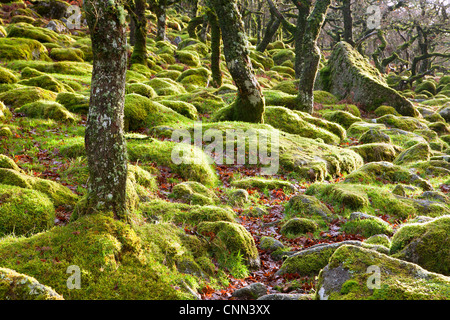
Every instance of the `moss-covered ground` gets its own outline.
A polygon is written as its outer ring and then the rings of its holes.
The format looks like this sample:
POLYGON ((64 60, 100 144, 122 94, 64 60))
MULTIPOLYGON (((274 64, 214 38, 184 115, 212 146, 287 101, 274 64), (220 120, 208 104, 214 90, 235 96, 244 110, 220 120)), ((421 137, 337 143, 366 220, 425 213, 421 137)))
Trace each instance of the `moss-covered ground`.
MULTIPOLYGON (((168 41, 157 41, 149 34, 147 64, 130 64, 126 75, 125 124, 129 165, 128 200, 134 209, 130 224, 115 220, 108 214, 95 214, 78 217, 77 210, 87 192, 89 174, 84 144, 92 71, 92 53, 87 29, 78 30, 78 35, 59 34, 43 27, 46 21, 29 23, 30 19, 3 20, 6 36, 0 40, 0 299, 7 299, 12 290, 24 290, 13 282, 5 282, 6 277, 41 285, 39 298, 96 299, 228 299, 231 291, 254 282, 263 282, 271 293, 316 293, 323 280, 316 278, 325 266, 350 265, 354 254, 380 260, 380 253, 415 263, 447 276, 450 265, 448 254, 435 243, 448 241, 448 223, 434 227, 433 221, 450 214, 450 151, 449 128, 443 113, 449 102, 433 84, 439 81, 431 78, 404 94, 412 99, 428 91, 425 102, 411 101, 422 117, 402 117, 392 106, 384 105, 370 111, 349 100, 340 100, 329 92, 316 90, 313 115, 296 111, 298 85, 293 68, 295 56, 292 46, 279 41, 270 44, 263 54, 250 46, 250 55, 266 101, 264 124, 221 121, 237 96, 237 90, 224 62, 222 66, 223 86, 215 89, 211 83, 209 44, 188 37, 187 28, 188 17, 170 10, 168 41), (364 243, 363 249, 326 247, 318 259, 315 254, 297 254, 303 250, 328 244, 338 244, 347 240, 364 243), (81 271, 81 290, 67 288, 67 267, 77 265, 81 271), (254 145, 266 139, 270 163, 255 155, 254 145), (411 240, 419 250, 420 257, 410 257, 411 240), (248 136, 242 143, 225 139, 228 133, 235 138, 248 136), (275 165, 274 175, 263 174, 268 165, 275 165), (194 145, 196 134, 201 134, 205 142, 194 145), (303 256, 302 260, 294 263, 290 256, 303 256), (174 40, 177 36, 184 41, 177 47, 174 40), (429 221, 422 226, 416 219, 429 221), (436 267, 436 258, 444 264, 436 267), (227 155, 220 159, 220 149, 227 155)), ((393 282, 409 288, 412 280, 396 270, 402 262, 388 260, 391 277, 384 288, 374 293, 355 293, 367 276, 358 276, 344 283, 340 292, 330 298, 392 298, 393 282)), ((417 289, 412 298, 449 298, 448 293, 440 294, 417 289)), ((447 280, 434 276, 430 287, 440 288, 447 280)), ((361 258, 352 268, 358 271, 367 263, 361 258)), ((16 297, 34 297, 25 291, 17 291, 16 297)), ((154 27, 155 19, 148 21, 154 27)), ((409 297, 402 291, 400 297, 409 297)))

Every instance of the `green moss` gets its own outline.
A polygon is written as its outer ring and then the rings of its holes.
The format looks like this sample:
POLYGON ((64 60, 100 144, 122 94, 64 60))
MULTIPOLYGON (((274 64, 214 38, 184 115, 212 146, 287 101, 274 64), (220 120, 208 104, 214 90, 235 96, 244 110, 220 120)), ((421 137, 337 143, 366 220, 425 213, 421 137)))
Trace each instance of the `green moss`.
POLYGON ((389 237, 385 234, 375 234, 364 240, 364 243, 368 244, 379 245, 383 246, 389 249, 391 245, 391 242, 389 237))
POLYGON ((165 71, 158 72, 155 76, 155 77, 160 78, 168 78, 174 80, 175 82, 182 73, 181 71, 175 70, 163 70, 165 71))
POLYGON ((129 160, 135 162, 154 162, 161 166, 167 166, 175 173, 187 180, 196 181, 208 186, 214 186, 219 181, 213 169, 209 163, 209 158, 199 149, 183 143, 177 143, 169 141, 160 141, 152 139, 144 142, 130 141, 127 143, 129 160), (180 156, 181 163, 177 164, 172 159, 172 151, 176 156, 180 156))
POLYGON ((66 122, 76 122, 76 117, 62 105, 53 101, 39 100, 35 102, 28 103, 15 110, 19 113, 24 113, 26 116, 34 118, 51 119, 66 122))
POLYGON ((381 105, 383 106, 378 107, 374 112, 377 117, 381 117, 385 115, 389 114, 397 116, 401 115, 392 107, 388 106, 381 105))
POLYGON ((272 87, 272 90, 276 91, 280 91, 291 95, 297 95, 299 91, 299 80, 287 80, 279 82, 277 85, 276 85, 272 87))
POLYGON ((25 23, 18 23, 11 25, 7 28, 9 38, 26 38, 36 40, 42 43, 58 43, 56 42, 65 43, 69 43, 74 41, 72 38, 66 35, 61 35, 49 29, 45 28, 36 27, 32 25, 25 23))
POLYGON ((271 71, 274 71, 281 75, 281 76, 289 78, 294 78, 295 76, 295 71, 293 68, 286 66, 278 66, 278 65, 271 68, 271 71))
POLYGON ((318 225, 312 220, 305 218, 291 218, 284 223, 280 229, 280 233, 289 238, 296 237, 309 233, 312 233, 318 229, 318 225))
POLYGON ((318 138, 322 139, 325 143, 337 145, 340 141, 339 137, 332 133, 324 129, 302 119, 302 118, 299 114, 284 107, 265 107, 264 122, 276 128, 289 133, 300 135, 300 136, 314 139, 318 138))
POLYGON ((0 84, 4 83, 9 84, 16 83, 18 80, 18 78, 9 70, 0 66, 0 84))
POLYGON ((377 143, 385 143, 390 144, 391 140, 390 136, 380 130, 376 129, 370 129, 361 135, 360 140, 359 138, 360 143, 364 144, 377 143))
POLYGON ((211 237, 211 249, 218 259, 223 259, 223 255, 242 255, 245 262, 250 268, 255 268, 259 267, 260 263, 258 252, 253 238, 249 232, 241 225, 236 223, 223 221, 219 221, 215 222, 203 222, 198 225, 197 230, 200 234, 211 237))
POLYGON ((344 183, 375 184, 381 185, 386 183, 393 184, 401 183, 408 184, 412 184, 422 188, 424 190, 431 190, 432 186, 425 180, 412 173, 406 168, 386 162, 371 162, 373 163, 368 163, 346 176, 344 183))
POLYGON ((315 91, 313 92, 314 96, 314 102, 317 103, 327 105, 333 105, 338 103, 338 98, 337 98, 332 94, 328 92, 324 91, 315 91))
POLYGON ((291 191, 294 190, 294 186, 290 182, 278 179, 266 179, 258 177, 250 177, 246 178, 237 180, 233 180, 231 183, 232 186, 243 189, 258 188, 261 190, 269 189, 267 190, 282 189, 286 189, 291 191))
POLYGON ((16 235, 22 235, 40 232, 49 228, 53 225, 55 216, 55 210, 53 205, 49 198, 41 192, 3 184, 0 184, 0 237, 12 233, 16 235))
POLYGON ((450 275, 450 264, 448 260, 449 252, 449 244, 448 236, 450 225, 450 216, 444 216, 425 223, 410 224, 406 224, 395 233, 392 239, 392 244, 390 250, 390 254, 397 258, 415 263, 430 271, 446 275, 450 275))
POLYGON ((188 181, 177 184, 173 187, 172 192, 169 196, 171 198, 178 199, 190 204, 211 205, 219 202, 219 198, 214 194, 214 192, 204 186, 200 183, 193 181, 188 181))
POLYGON ((157 95, 154 89, 150 86, 143 83, 132 83, 130 84, 126 84, 126 94, 128 94, 135 93, 143 96, 149 98, 153 98, 157 96, 157 95))
POLYGON ((39 100, 49 100, 51 101, 56 99, 56 93, 37 87, 20 87, 15 89, 0 93, 0 100, 4 102, 7 105, 12 106, 13 109, 20 107, 28 103, 35 102, 39 100))
POLYGON ((359 219, 355 220, 347 221, 342 227, 342 231, 351 234, 359 234, 366 238, 378 234, 383 234, 392 235, 393 231, 392 227, 387 223, 380 219, 359 219))
POLYGON ((432 81, 427 81, 424 81, 420 84, 416 86, 415 91, 417 93, 421 93, 421 92, 426 90, 434 95, 436 94, 436 84, 432 81))
POLYGON ((176 95, 186 93, 186 91, 182 85, 168 78, 153 78, 153 79, 144 83, 145 84, 151 86, 159 96, 165 96, 176 95))
POLYGON ((266 106, 278 106, 285 107, 289 109, 296 109, 297 107, 297 96, 295 95, 288 94, 281 91, 271 90, 263 90, 263 92, 265 99, 266 106))
POLYGON ((414 264, 408 263, 368 249, 346 244, 337 249, 332 256, 326 269, 322 270, 319 277, 316 293, 316 299, 342 300, 415 300, 448 299, 450 294, 448 278, 438 274, 429 272, 414 264), (368 277, 375 275, 367 271, 370 266, 379 266, 381 281, 379 288, 369 289, 367 285, 368 281, 374 281, 368 277))
POLYGON ((56 182, 50 180, 42 179, 35 177, 29 176, 19 171, 11 169, 0 169, 0 183, 4 185, 15 186, 26 189, 32 189, 41 192, 49 197, 55 206, 65 205, 69 206, 73 206, 77 200, 77 196, 73 193, 67 188, 56 182))
POLYGON ((20 274, 11 269, 4 268, 0 268, 0 299, 3 300, 63 300, 62 296, 57 293, 52 289, 39 283, 35 278, 22 274, 20 274))
POLYGON ((188 50, 177 50, 175 56, 179 62, 180 62, 191 67, 198 67, 200 64, 200 58, 197 52, 188 50))
POLYGON ((196 108, 193 104, 186 102, 182 101, 162 100, 158 100, 158 104, 159 103, 192 120, 196 120, 198 117, 198 113, 196 108))
POLYGON ((421 161, 428 161, 430 158, 431 153, 431 149, 428 143, 424 142, 422 143, 418 143, 407 149, 398 155, 394 161, 394 164, 401 165, 403 165, 409 163, 421 161))
POLYGON ((275 65, 281 66, 285 61, 290 60, 293 62, 294 62, 295 57, 295 53, 290 49, 278 49, 273 51, 271 51, 272 58, 274 62, 275 65))
POLYGON ((191 226, 196 226, 202 222, 209 222, 222 221, 235 222, 235 215, 233 211, 229 209, 210 205, 191 205, 182 203, 168 202, 160 199, 156 199, 141 204, 140 209, 145 217, 149 220, 155 219, 156 218, 164 222, 170 222, 179 223, 191 226))
POLYGON ((380 187, 369 185, 362 185, 345 183, 331 184, 323 184, 315 183, 306 190, 306 195, 314 195, 319 199, 333 205, 335 212, 345 216, 354 211, 358 211, 370 213, 378 215, 382 214, 386 214, 391 217, 402 219, 406 219, 408 216, 417 214, 417 210, 412 203, 405 199, 400 199, 396 197, 387 189, 380 187))
POLYGON ((203 67, 199 67, 201 68, 189 69, 180 74, 176 81, 181 83, 188 89, 194 89, 198 87, 207 87, 210 81, 211 75, 211 71, 203 67))
POLYGON ((19 81, 18 83, 23 85, 30 86, 40 87, 44 89, 52 91, 57 93, 65 91, 67 91, 65 86, 54 78, 53 76, 49 75, 43 75, 35 77, 24 80, 19 81))
POLYGON ((23 38, 0 38, 0 59, 5 60, 42 60, 49 61, 50 59, 47 54, 47 48, 39 42, 35 40, 23 38))
POLYGON ((385 161, 392 162, 395 158, 397 154, 396 150, 394 148, 391 144, 381 143, 368 143, 370 144, 365 144, 357 146, 350 147, 350 149, 358 153, 363 158, 366 163, 368 162, 385 161))
POLYGON ((351 137, 358 138, 359 138, 365 133, 371 129, 375 129, 382 130, 387 128, 384 124, 374 123, 370 123, 362 121, 358 121, 360 122, 354 122, 347 130, 347 135, 351 137))
POLYGON ((67 92, 62 92, 58 94, 56 98, 56 102, 62 105, 68 110, 71 112, 81 114, 87 114, 89 109, 89 98, 83 95, 75 93, 67 92))
POLYGON ((333 111, 322 114, 324 118, 329 121, 338 123, 342 126, 347 129, 354 123, 362 121, 361 120, 361 118, 355 116, 347 111, 337 110, 338 111, 333 111))
POLYGON ((422 121, 418 119, 410 117, 398 117, 394 115, 390 114, 381 117, 376 120, 377 123, 382 123, 388 126, 400 129, 411 132, 415 130, 428 128, 427 127, 423 120, 422 121))
POLYGON ((84 60, 84 53, 82 50, 75 48, 55 48, 51 50, 49 56, 53 59, 57 61, 70 61, 83 62, 84 60))
POLYGON ((333 214, 327 206, 315 197, 302 194, 298 194, 300 195, 295 195, 290 199, 285 208, 286 217, 301 217, 308 218, 316 220, 321 220, 330 221, 334 218, 333 214))
MULTIPOLYGON (((58 62, 36 61, 32 61, 16 60, 8 63, 7 67, 13 70, 21 70, 27 67, 33 68, 42 72, 76 76, 82 76, 91 77, 92 69, 93 68, 91 64, 84 62, 78 62, 66 61, 58 62)), ((71 77, 72 79, 75 77, 71 77)))
POLYGON ((151 100, 138 94, 133 93, 125 95, 124 119, 125 125, 124 123, 125 130, 133 131, 145 127, 149 127, 149 128, 160 125, 167 125, 181 123, 187 123, 191 121, 189 119, 157 102, 151 100))
POLYGON ((188 251, 189 235, 184 242, 182 231, 171 225, 144 225, 136 231, 129 225, 115 220, 111 217, 102 215, 90 215, 62 227, 52 229, 46 233, 41 233, 29 238, 8 239, 0 243, 1 266, 13 268, 18 271, 34 277, 41 283, 52 287, 67 299, 85 300, 102 299, 192 299, 192 294, 189 294, 184 286, 178 290, 174 287, 180 282, 190 279, 168 266, 164 265, 164 258, 167 257, 167 262, 172 261, 164 245, 169 243, 183 251, 188 251), (66 283, 69 275, 65 272, 70 265, 79 266, 81 273, 81 289, 69 290, 66 283), (159 241, 162 237, 168 237, 166 242, 159 241), (15 252, 21 252, 23 256, 17 256, 15 252))

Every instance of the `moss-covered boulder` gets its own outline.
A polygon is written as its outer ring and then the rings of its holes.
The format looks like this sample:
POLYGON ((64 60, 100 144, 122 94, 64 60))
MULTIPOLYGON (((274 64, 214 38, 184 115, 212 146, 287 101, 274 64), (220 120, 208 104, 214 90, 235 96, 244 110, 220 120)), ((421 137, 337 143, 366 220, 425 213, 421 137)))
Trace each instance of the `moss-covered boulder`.
POLYGON ((376 123, 382 123, 390 127, 397 128, 403 130, 412 132, 415 130, 423 129, 427 129, 426 121, 421 120, 411 117, 398 117, 392 114, 388 114, 376 119, 376 123))
POLYGON ((74 206, 78 197, 66 187, 58 183, 53 181, 30 176, 14 169, 0 169, 0 184, 28 189, 32 189, 43 193, 49 197, 55 206, 74 206))
POLYGON ((54 101, 39 100, 35 102, 28 103, 19 108, 14 111, 25 114, 27 117, 47 119, 51 119, 64 122, 76 122, 76 117, 62 105, 54 101))
POLYGON ((163 105, 138 94, 133 93, 125 95, 124 118, 124 126, 125 130, 134 131, 145 127, 149 128, 160 125, 167 125, 181 123, 188 123, 190 120, 182 115, 163 105))
POLYGON ((381 117, 385 115, 390 114, 397 116, 401 115, 392 107, 390 106, 381 105, 383 106, 378 107, 374 112, 377 117, 381 117))
POLYGON ((276 179, 267 179, 259 177, 250 177, 242 179, 231 181, 231 185, 238 188, 246 189, 257 188, 261 190, 265 190, 266 189, 271 190, 278 189, 282 189, 286 188, 286 189, 291 191, 295 190, 294 186, 290 182, 282 180, 276 179))
POLYGON ((369 244, 377 245, 381 245, 389 249, 391 245, 391 241, 388 235, 384 234, 377 234, 373 235, 364 240, 364 243, 369 244))
POLYGON ((318 225, 315 221, 305 218, 291 218, 286 221, 281 227, 280 232, 283 235, 287 237, 297 237, 308 233, 312 233, 318 229, 318 225))
POLYGON ((315 298, 319 300, 441 300, 450 298, 450 278, 430 272, 415 264, 406 262, 372 250, 352 245, 345 245, 337 249, 331 257, 328 264, 320 273, 315 298), (379 271, 379 277, 380 281, 375 280, 379 271))
POLYGON ((402 165, 414 162, 422 161, 426 161, 430 160, 431 150, 429 144, 425 142, 426 143, 418 143, 407 149, 398 155, 395 159, 393 163, 397 165, 402 165))
POLYGON ((178 61, 188 66, 193 67, 198 67, 200 64, 200 58, 197 52, 188 50, 177 50, 175 56, 178 61))
POLYGON ((347 135, 350 137, 356 138, 358 139, 359 138, 365 133, 371 129, 375 129, 380 130, 386 129, 386 126, 383 124, 375 123, 371 123, 363 121, 358 121, 360 122, 354 122, 347 130, 347 135))
POLYGON ((389 144, 391 143, 391 139, 389 135, 385 133, 380 130, 375 128, 376 129, 370 129, 361 135, 360 140, 359 138, 360 143, 364 144, 377 143, 385 143, 389 144))
POLYGON ((183 143, 178 143, 171 141, 161 141, 154 139, 147 139, 142 141, 135 140, 128 141, 127 146, 128 155, 130 161, 144 163, 156 163, 160 166, 170 167, 171 171, 179 175, 186 180, 199 182, 208 187, 215 186, 218 181, 216 174, 210 163, 210 159, 203 151, 196 147, 183 143))
POLYGON ((289 49, 275 49, 273 50, 275 51, 271 52, 273 61, 275 65, 281 66, 284 62, 289 60, 293 62, 295 61, 295 54, 293 50, 289 49))
POLYGON ((158 100, 158 104, 159 103, 192 120, 196 120, 198 117, 198 112, 196 108, 193 104, 186 102, 182 101, 170 100, 158 100))
POLYGON ((172 192, 168 197, 175 199, 191 204, 208 205, 216 204, 219 200, 215 193, 200 183, 195 181, 186 181, 188 182, 183 182, 176 185, 172 188, 172 192))
POLYGON ((392 235, 393 229, 391 225, 380 218, 374 216, 363 214, 357 215, 353 214, 350 216, 350 220, 344 223, 341 228, 343 232, 350 234, 357 234, 361 235, 366 238, 374 235, 381 234, 392 235))
POLYGON ((343 183, 331 184, 315 183, 306 190, 306 195, 314 195, 319 199, 333 206, 336 213, 347 216, 352 212, 357 211, 366 212, 375 215, 380 215, 384 214, 397 219, 406 219, 408 216, 417 214, 417 210, 413 204, 406 199, 398 198, 387 189, 378 186, 343 183))
POLYGON ((211 76, 211 71, 204 67, 195 68, 189 69, 180 74, 176 80, 182 84, 188 89, 193 89, 199 87, 207 87, 209 83, 211 76))
POLYGON ((23 85, 30 86, 38 87, 58 93, 60 92, 67 91, 66 89, 67 87, 53 77, 53 76, 45 74, 40 76, 27 79, 19 81, 18 83, 23 85))
POLYGON ((439 273, 446 275, 450 275, 450 255, 449 251, 450 245, 450 240, 448 236, 450 232, 450 216, 444 216, 425 223, 419 223, 405 224, 396 232, 392 238, 390 253, 393 257, 417 264, 429 271, 439 273))
POLYGON ((61 35, 49 29, 45 28, 37 27, 30 24, 21 22, 11 25, 9 25, 7 29, 8 33, 8 38, 24 38, 36 40, 42 43, 63 43, 67 44, 75 41, 69 36, 65 35, 61 35))
POLYGON ((159 199, 154 199, 140 204, 140 209, 148 221, 155 220, 162 222, 169 222, 180 223, 184 225, 188 225, 195 228, 200 222, 211 222, 222 221, 235 222, 236 215, 231 209, 219 207, 211 205, 193 205, 182 203, 170 202, 159 199))
POLYGON ((332 144, 337 144, 341 141, 336 135, 324 129, 306 121, 296 112, 283 107, 269 107, 271 106, 265 108, 264 118, 264 122, 282 131, 313 139, 318 138, 322 139, 325 143, 332 144))
POLYGON ((136 93, 137 94, 144 96, 148 98, 153 98, 157 96, 157 95, 154 89, 149 85, 142 83, 127 83, 126 86, 126 94, 136 93))
POLYGON ((176 95, 186 93, 186 91, 184 87, 179 83, 174 81, 174 80, 167 78, 153 78, 153 79, 144 83, 152 87, 159 96, 163 96, 176 95))
MULTIPOLYGON (((0 237, 10 234, 21 235, 28 235, 46 230, 54 224, 55 210, 53 203, 46 195, 38 191, 26 189, 4 184, 1 180, 0 189, 0 237)), ((7 169, 0 169, 2 171, 7 169)))
POLYGON ((79 114, 88 114, 89 108, 89 97, 87 97, 81 94, 68 92, 62 92, 58 94, 56 98, 56 102, 62 105, 68 110, 71 112, 79 114))
POLYGON ((0 84, 6 83, 7 84, 17 83, 18 79, 10 70, 0 66, 0 84))
POLYGON ((316 91, 313 91, 314 99, 314 103, 316 103, 326 105, 334 105, 338 103, 339 99, 332 94, 330 92, 318 90, 314 90, 316 91))
POLYGON ((345 183, 364 184, 396 184, 400 183, 407 184, 411 184, 419 187, 427 191, 432 189, 431 184, 416 174, 412 173, 407 169, 401 166, 390 163, 388 162, 382 161, 380 162, 374 162, 368 163, 346 176, 344 181, 345 183))
POLYGON ((60 61, 70 61, 83 62, 84 60, 84 53, 81 49, 75 48, 55 48, 50 51, 50 56, 53 60, 60 61))
POLYGON ((42 60, 47 61, 51 60, 48 56, 47 48, 37 40, 22 38, 4 38, 0 37, 0 59, 5 60, 42 60))
POLYGON ((285 259, 282 265, 276 274, 280 275, 292 273, 297 273, 304 276, 308 276, 317 275, 323 267, 324 268, 328 263, 328 261, 337 248, 343 245, 350 244, 358 246, 362 245, 360 241, 344 241, 339 243, 315 245, 303 250, 297 252, 285 259))
POLYGON ((115 220, 111 215, 91 214, 74 221, 63 227, 53 228, 45 233, 41 233, 27 238, 8 238, 0 243, 0 267, 10 268, 33 277, 42 284, 48 285, 67 299, 83 300, 106 299, 163 299, 193 299, 192 290, 181 285, 178 291, 174 285, 186 282, 198 289, 198 281, 192 282, 186 279, 193 277, 178 272, 176 266, 178 261, 186 259, 197 261, 206 276, 211 263, 207 257, 206 244, 173 225, 165 223, 157 224, 145 224, 139 227, 115 220), (69 266, 78 266, 80 273, 80 289, 72 290, 68 288, 67 281, 70 275, 67 271, 69 266))
POLYGON ((434 95, 436 94, 436 86, 435 82, 428 80, 426 80, 416 86, 415 90, 414 88, 415 93, 420 93, 424 91, 427 91, 434 95))
POLYGON ((383 143, 369 143, 364 145, 354 146, 350 147, 350 149, 358 153, 364 160, 366 162, 386 161, 391 162, 396 158, 397 152, 391 144, 383 143))
POLYGON ((326 81, 321 81, 329 85, 324 90, 331 92, 340 99, 351 98, 354 102, 358 102, 369 109, 373 110, 383 104, 387 104, 393 107, 401 114, 405 116, 417 117, 419 114, 410 101, 393 89, 388 86, 380 72, 373 66, 349 44, 345 42, 339 42, 335 47, 328 61, 327 69, 328 71, 325 76, 321 71, 319 77, 327 77, 326 81))
POLYGON ((57 293, 51 288, 40 283, 32 277, 18 273, 11 269, 4 268, 0 268, 0 300, 63 300, 63 297, 57 293))
POLYGON ((0 101, 3 101, 5 105, 10 106, 14 109, 22 106, 28 103, 35 102, 39 100, 55 101, 57 94, 51 91, 43 89, 39 87, 19 87, 2 93, 0 93, 0 101))
POLYGON ((319 217, 326 221, 330 221, 335 217, 329 208, 315 197, 302 194, 292 196, 286 206, 285 212, 287 217, 301 217, 317 219, 319 217))
POLYGON ((360 122, 361 118, 355 116, 349 112, 341 110, 336 110, 338 111, 331 111, 323 114, 323 116, 326 120, 337 123, 344 127, 346 129, 348 129, 353 123, 360 122))
POLYGON ((223 258, 223 255, 229 255, 229 254, 241 256, 245 263, 252 269, 260 267, 260 261, 258 251, 254 240, 250 233, 241 225, 233 222, 218 221, 216 222, 203 222, 198 225, 197 230, 200 234, 211 237, 211 249, 218 258, 223 258))

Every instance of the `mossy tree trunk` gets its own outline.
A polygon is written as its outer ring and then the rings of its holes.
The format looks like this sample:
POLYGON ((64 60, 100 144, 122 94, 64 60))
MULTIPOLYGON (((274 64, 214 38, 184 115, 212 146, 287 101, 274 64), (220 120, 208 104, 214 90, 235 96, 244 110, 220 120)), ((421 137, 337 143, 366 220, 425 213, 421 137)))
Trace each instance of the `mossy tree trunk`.
POLYGON ((265 103, 261 88, 254 73, 249 55, 248 43, 246 37, 242 20, 236 4, 236 0, 210 0, 211 3, 217 15, 222 34, 224 53, 228 68, 238 90, 238 95, 233 105, 229 116, 230 120, 258 123, 263 123, 263 118, 265 103))
POLYGON ((125 220, 127 216, 126 202, 127 158, 126 143, 123 130, 125 84, 125 76, 127 65, 127 45, 125 12, 122 2, 117 1, 113 2, 97 0, 85 1, 86 18, 90 30, 94 60, 93 65, 89 111, 85 135, 85 142, 89 171, 88 193, 84 213, 99 211, 112 211, 117 219, 125 220))
POLYGON ((220 66, 221 44, 221 30, 219 24, 218 19, 216 15, 212 10, 208 10, 207 15, 208 15, 209 23, 211 27, 211 61, 212 83, 212 87, 219 88, 222 84, 222 74, 220 66))
POLYGON ((351 0, 342 0, 342 11, 344 26, 343 36, 345 41, 353 46, 354 46, 353 33, 353 20, 351 6, 351 0))
POLYGON ((273 12, 271 6, 270 8, 270 13, 271 11, 270 19, 265 29, 264 35, 262 39, 259 43, 256 48, 256 50, 260 52, 264 52, 273 39, 280 26, 281 22, 276 16, 273 12))
POLYGON ((318 70, 321 57, 321 53, 317 43, 319 35, 325 20, 326 14, 331 2, 330 0, 317 0, 313 10, 305 20, 305 16, 309 11, 306 5, 311 5, 311 0, 299 1, 303 5, 299 6, 299 13, 295 43, 296 60, 295 69, 299 80, 298 109, 305 112, 312 113, 314 100, 313 94, 314 86, 318 70))
POLYGON ((127 9, 130 14, 134 27, 133 33, 134 43, 133 42, 134 47, 133 52, 131 58, 131 63, 147 64, 147 21, 145 16, 146 2, 145 0, 136 0, 132 1, 127 1, 126 6, 127 9))
POLYGON ((150 10, 156 15, 157 19, 157 28, 156 41, 160 41, 161 40, 163 41, 167 39, 166 32, 166 18, 167 20, 166 12, 167 8, 172 5, 180 1, 181 0, 149 0, 148 3, 150 7, 150 10))

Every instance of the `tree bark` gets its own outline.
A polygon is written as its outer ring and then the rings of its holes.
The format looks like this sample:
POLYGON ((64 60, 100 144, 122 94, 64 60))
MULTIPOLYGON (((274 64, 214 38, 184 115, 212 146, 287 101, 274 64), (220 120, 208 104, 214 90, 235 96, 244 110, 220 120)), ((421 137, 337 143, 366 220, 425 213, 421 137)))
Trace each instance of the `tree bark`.
POLYGON ((344 25, 344 30, 343 34, 344 40, 345 41, 353 46, 355 45, 353 38, 353 21, 351 7, 351 0, 343 0, 342 6, 342 10, 344 25))
POLYGON ((112 211, 116 219, 127 220, 126 196, 127 170, 127 158, 126 143, 123 131, 124 101, 125 93, 125 76, 127 64, 127 46, 125 11, 120 1, 113 2, 97 0, 85 1, 86 18, 90 30, 94 60, 93 65, 89 111, 85 135, 85 144, 90 176, 88 186, 86 213, 94 211, 112 211))
POLYGON ((134 5, 127 6, 127 8, 130 13, 134 26, 134 47, 133 52, 130 59, 132 63, 144 64, 145 66, 147 63, 147 21, 145 16, 146 0, 134 0, 134 5))
POLYGON ((249 51, 243 24, 240 14, 237 7, 236 0, 210 0, 216 12, 222 33, 224 53, 229 71, 238 89, 238 95, 233 105, 229 116, 230 120, 258 123, 263 123, 263 116, 265 103, 261 88, 253 72, 251 61, 249 57, 249 51))
POLYGON ((222 84, 222 74, 220 66, 221 44, 221 30, 219 24, 218 19, 216 15, 212 10, 208 10, 207 16, 208 14, 209 23, 211 27, 211 61, 212 83, 212 87, 219 88, 222 84))
POLYGON ((266 27, 263 38, 256 48, 256 50, 260 52, 264 52, 269 44, 270 44, 274 36, 279 28, 281 23, 279 19, 278 19, 273 15, 271 15, 271 17, 266 27))
MULTIPOLYGON (((326 17, 326 13, 331 2, 330 0, 317 0, 313 11, 306 20, 306 24, 302 38, 298 38, 302 31, 298 31, 296 42, 296 74, 298 71, 299 80, 298 107, 298 109, 305 112, 312 113, 314 108, 314 98, 313 94, 314 86, 318 70, 321 54, 320 50, 317 44, 318 38, 326 17)), ((299 18, 298 21, 302 22, 304 18, 299 18)), ((300 29, 298 25, 296 29, 300 29)))
POLYGON ((156 15, 157 19, 157 28, 156 41, 163 41, 167 39, 166 32, 166 18, 167 20, 166 13, 166 9, 165 5, 161 4, 154 6, 152 10, 156 15))

